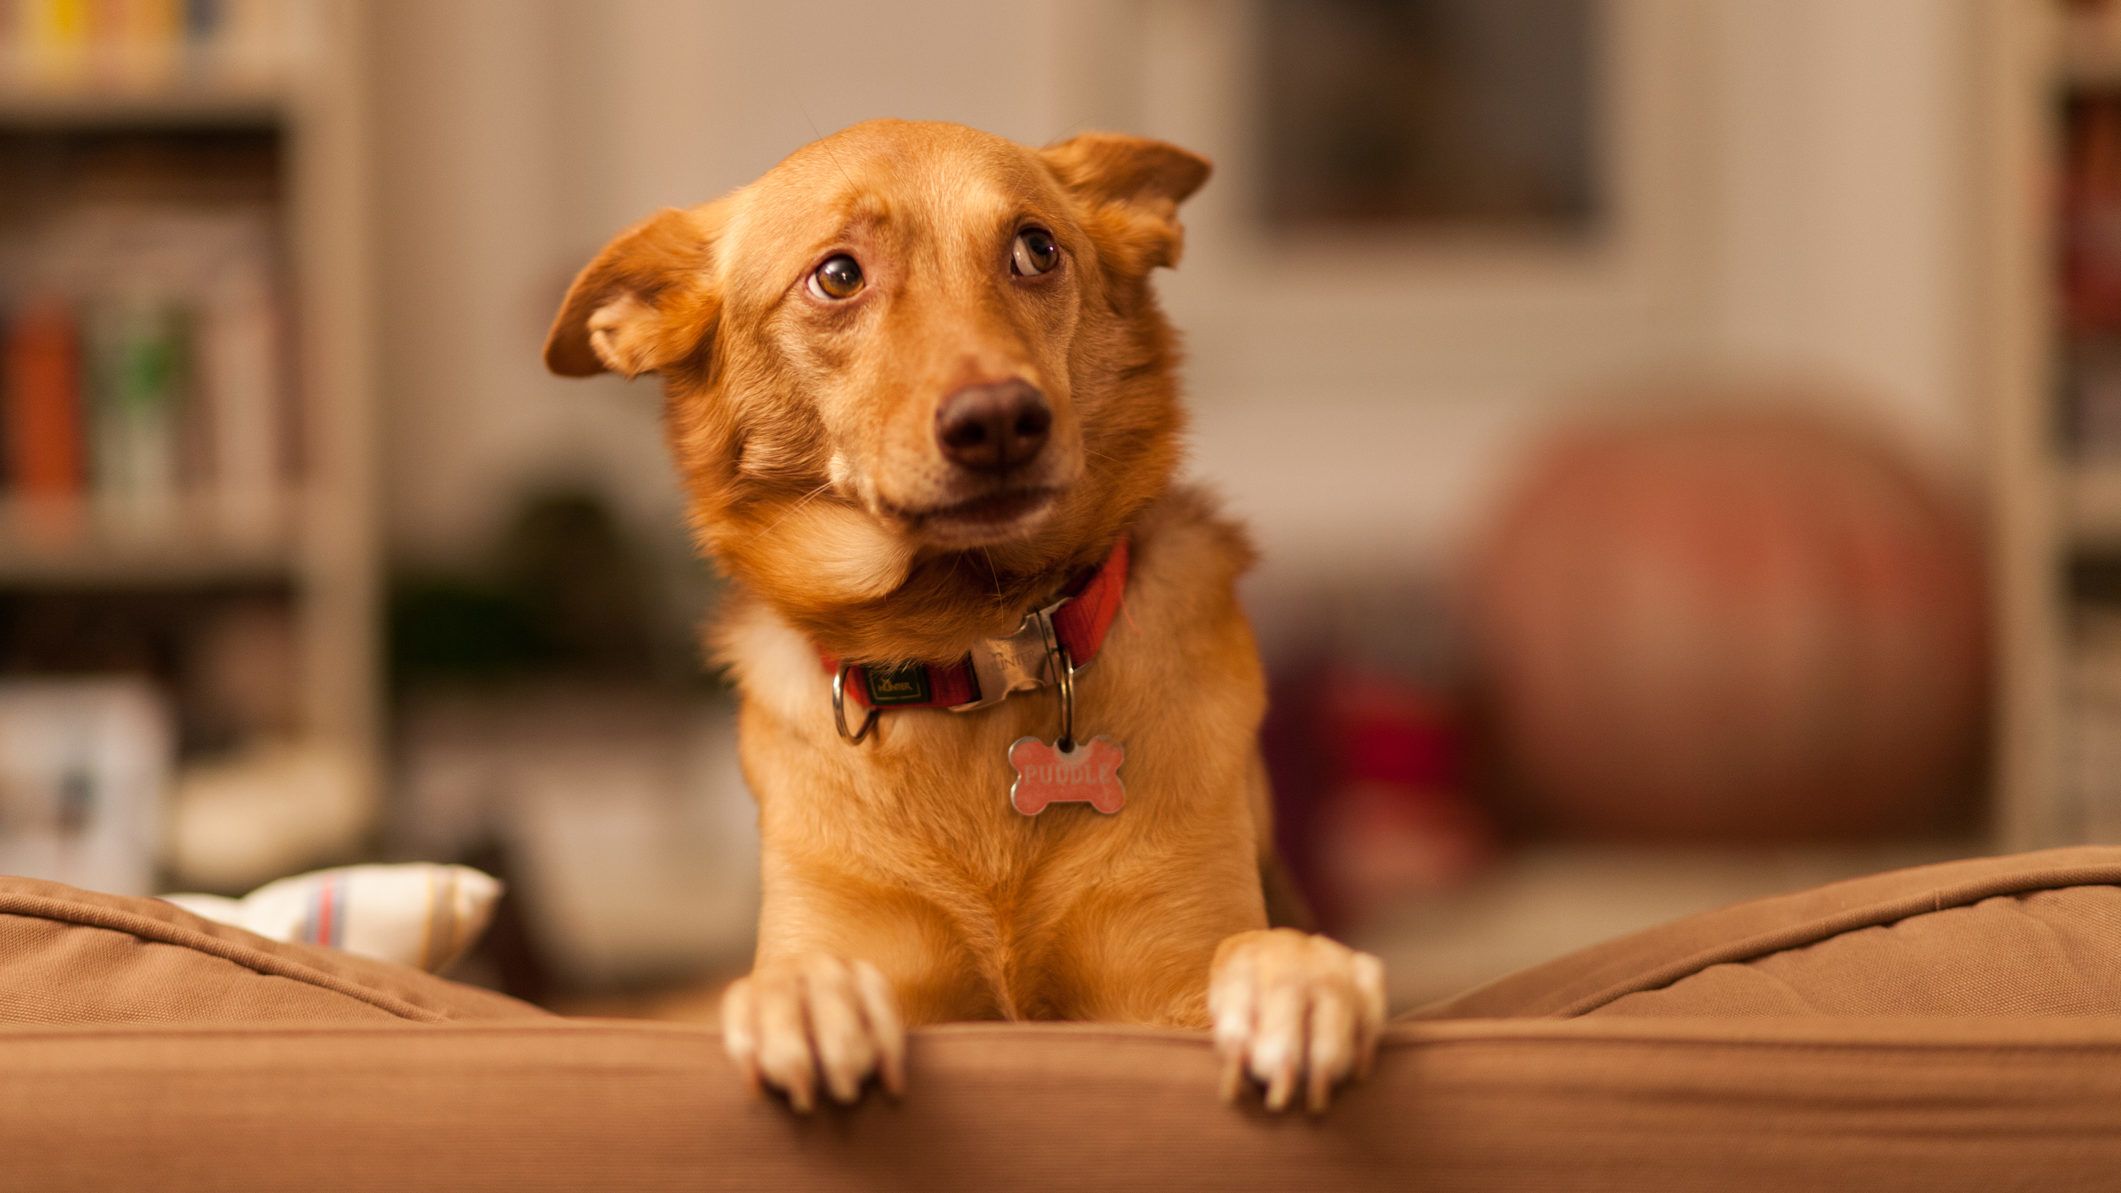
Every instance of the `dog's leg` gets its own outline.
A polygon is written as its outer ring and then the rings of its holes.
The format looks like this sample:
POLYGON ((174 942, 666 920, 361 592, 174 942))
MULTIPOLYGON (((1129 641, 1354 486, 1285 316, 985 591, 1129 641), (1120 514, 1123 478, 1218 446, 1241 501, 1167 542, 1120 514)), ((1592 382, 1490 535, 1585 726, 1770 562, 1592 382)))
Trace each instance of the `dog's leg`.
POLYGON ((1285 928, 1240 933, 1222 941, 1211 964, 1208 998, 1216 1045, 1224 1061, 1223 1097, 1234 1101, 1247 1075, 1264 1086, 1266 1107, 1279 1111, 1291 1105, 1300 1086, 1312 1113, 1325 1109, 1335 1085, 1368 1072, 1385 1015, 1384 972, 1380 960, 1323 937, 1285 928))
POLYGON ((905 1078, 905 1032, 893 994, 882 972, 871 963, 813 951, 764 962, 749 976, 732 984, 724 995, 721 1014, 725 1048, 749 1081, 782 1090, 795 1110, 807 1113, 815 1104, 820 1080, 826 1095, 841 1103, 855 1103, 868 1079, 875 1075, 893 1096, 903 1093, 905 1078))

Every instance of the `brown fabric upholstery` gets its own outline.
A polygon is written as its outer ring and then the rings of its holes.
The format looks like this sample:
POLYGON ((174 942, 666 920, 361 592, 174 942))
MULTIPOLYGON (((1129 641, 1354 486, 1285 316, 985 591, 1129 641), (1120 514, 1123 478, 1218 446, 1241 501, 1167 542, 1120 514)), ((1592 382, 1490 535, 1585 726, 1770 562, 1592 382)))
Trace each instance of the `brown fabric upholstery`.
POLYGON ((1715 965, 1663 987, 1625 995, 1586 1013, 1603 1016, 2058 1016, 2121 1015, 2121 887, 2087 886, 2003 896, 1833 936, 1810 946, 1771 953, 1744 963, 1715 965))
POLYGON ((159 900, 97 894, 46 881, 0 877, 0 1023, 78 1024, 159 1022, 418 1021, 543 1017, 545 1012, 501 995, 450 982, 424 973, 321 948, 270 941, 240 929, 207 921, 159 900))
POLYGON ((1590 948, 1416 1012, 1413 1018, 1505 1018, 1604 1015, 1707 1016, 1798 1015, 1899 1016, 2095 1015, 2121 1013, 2121 847, 2087 846, 2005 857, 1958 861, 1874 875, 1701 914, 1590 948))
POLYGON ((56 1192, 150 1186, 165 1193, 229 1189, 442 1190, 1107 1190, 1625 1190, 1961 1190, 2110 1188, 2121 1169, 2121 1022, 2070 1020, 1933 1022, 1593 1020, 1423 1024, 1393 1028, 1372 1077, 1316 1120, 1218 1104, 1215 1061, 1203 1035, 1059 1026, 962 1026, 915 1033, 908 1097, 802 1119, 745 1089, 708 1031, 607 1023, 0 1030, 0 1186, 56 1192))
POLYGON ((711 1031, 564 1019, 415 973, 262 940, 159 904, 0 879, 0 1187, 46 1190, 276 1188, 370 1190, 981 1188, 1023 1191, 1100 1189, 1763 1190, 2104 1189, 2121 1173, 2121 849, 2088 849, 1925 867, 1733 907, 1599 947, 1490 986, 1389 1031, 1373 1075, 1317 1120, 1216 1103, 1216 1063, 1205 1035, 1080 1025, 960 1025, 914 1033, 909 1097, 801 1118, 744 1088, 711 1031))

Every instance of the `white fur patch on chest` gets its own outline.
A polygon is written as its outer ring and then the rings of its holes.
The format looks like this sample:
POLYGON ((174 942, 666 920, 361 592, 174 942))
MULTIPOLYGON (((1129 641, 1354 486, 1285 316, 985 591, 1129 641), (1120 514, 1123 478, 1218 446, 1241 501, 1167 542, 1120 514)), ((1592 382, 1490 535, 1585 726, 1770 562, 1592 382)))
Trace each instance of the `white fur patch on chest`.
POLYGON ((776 719, 806 731, 819 730, 833 734, 830 678, 815 647, 805 636, 762 606, 753 603, 734 615, 724 628, 729 654, 743 700, 754 702, 776 719))

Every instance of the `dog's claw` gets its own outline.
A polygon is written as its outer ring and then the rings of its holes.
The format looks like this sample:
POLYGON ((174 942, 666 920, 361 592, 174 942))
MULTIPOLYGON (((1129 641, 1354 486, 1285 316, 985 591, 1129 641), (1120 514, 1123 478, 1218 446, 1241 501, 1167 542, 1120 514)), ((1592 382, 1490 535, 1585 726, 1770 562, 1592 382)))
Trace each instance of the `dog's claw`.
POLYGON ((905 1087, 905 1043, 904 1030, 888 983, 876 966, 866 961, 854 961, 852 966, 855 989, 878 1052, 879 1074, 884 1090, 894 1097, 903 1095, 905 1087))
POLYGON ((1278 1113, 1293 1104, 1300 1089, 1306 1109, 1317 1114, 1326 1108, 1336 1085, 1367 1073, 1385 1015, 1383 968, 1378 959, 1327 939, 1283 928, 1231 938, 1218 953, 1208 993, 1216 1045, 1223 1058, 1221 1091, 1225 1100, 1235 1100, 1247 1074, 1264 1088, 1265 1107, 1278 1113))
POLYGON ((872 964, 820 954, 767 964, 729 987, 722 1001, 723 1038, 729 1055, 753 1086, 780 1090, 797 1113, 808 1113, 817 1103, 819 1093, 845 1105, 859 1101, 865 1082, 874 1075, 894 1097, 904 1089, 904 1032, 886 980, 872 964))
POLYGON ((1242 1090, 1244 1074, 1244 1059, 1242 1053, 1225 1053, 1219 1089, 1219 1096, 1224 1103, 1234 1104, 1242 1090))

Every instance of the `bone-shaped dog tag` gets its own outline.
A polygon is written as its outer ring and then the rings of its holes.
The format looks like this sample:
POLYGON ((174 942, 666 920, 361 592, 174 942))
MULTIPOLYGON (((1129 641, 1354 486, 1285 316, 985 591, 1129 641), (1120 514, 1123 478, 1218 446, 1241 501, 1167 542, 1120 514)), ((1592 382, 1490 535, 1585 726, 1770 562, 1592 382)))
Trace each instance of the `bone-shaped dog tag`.
POLYGON ((1029 736, 1014 741, 1007 755, 1017 775, 1011 787, 1011 801, 1016 810, 1026 815, 1037 815, 1052 803, 1087 802, 1100 813, 1114 814, 1124 805, 1125 791, 1118 773, 1126 758, 1123 745, 1103 735, 1065 749, 1029 736))

